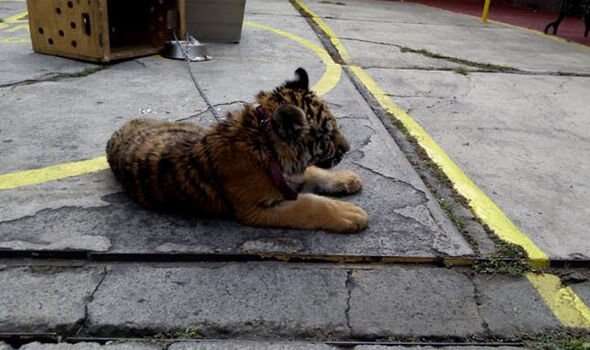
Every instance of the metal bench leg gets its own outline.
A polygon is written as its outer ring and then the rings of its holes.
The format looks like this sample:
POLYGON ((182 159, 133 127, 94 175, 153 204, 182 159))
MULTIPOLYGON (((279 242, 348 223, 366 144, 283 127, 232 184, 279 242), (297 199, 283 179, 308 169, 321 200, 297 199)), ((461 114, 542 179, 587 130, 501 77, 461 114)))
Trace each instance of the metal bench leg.
POLYGON ((585 32, 584 36, 587 38, 590 31, 590 4, 588 5, 587 5, 584 17, 585 21, 585 32))
POLYGON ((553 22, 549 23, 545 28, 544 32, 546 35, 551 27, 553 28, 553 35, 556 35, 559 26, 562 21, 565 17, 568 9, 568 0, 562 0, 560 11, 558 18, 553 22))

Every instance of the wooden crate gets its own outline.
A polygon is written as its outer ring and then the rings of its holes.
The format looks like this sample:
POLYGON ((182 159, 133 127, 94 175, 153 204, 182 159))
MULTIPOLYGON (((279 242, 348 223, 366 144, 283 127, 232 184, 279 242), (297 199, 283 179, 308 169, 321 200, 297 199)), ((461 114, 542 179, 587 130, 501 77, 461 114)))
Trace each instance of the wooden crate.
POLYGON ((180 35, 185 32, 184 15, 178 13, 184 10, 184 0, 27 0, 30 30, 33 48, 35 52, 97 62, 106 62, 157 53, 163 46, 166 40, 170 40, 174 29, 180 35))

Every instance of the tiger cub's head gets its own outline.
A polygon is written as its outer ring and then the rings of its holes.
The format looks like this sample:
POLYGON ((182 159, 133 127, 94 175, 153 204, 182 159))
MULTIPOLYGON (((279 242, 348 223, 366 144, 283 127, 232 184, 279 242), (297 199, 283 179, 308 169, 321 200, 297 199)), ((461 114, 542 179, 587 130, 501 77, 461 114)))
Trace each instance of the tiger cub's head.
POLYGON ((299 68, 295 71, 296 79, 287 81, 270 92, 261 91, 257 96, 257 102, 266 109, 272 112, 272 121, 273 129, 280 139, 282 144, 279 149, 287 150, 278 155, 283 165, 287 165, 287 171, 293 173, 302 172, 308 165, 315 165, 322 168, 330 168, 336 165, 341 161, 343 156, 350 148, 349 143, 341 132, 333 115, 330 111, 326 102, 309 89, 309 80, 307 72, 303 68, 299 68))

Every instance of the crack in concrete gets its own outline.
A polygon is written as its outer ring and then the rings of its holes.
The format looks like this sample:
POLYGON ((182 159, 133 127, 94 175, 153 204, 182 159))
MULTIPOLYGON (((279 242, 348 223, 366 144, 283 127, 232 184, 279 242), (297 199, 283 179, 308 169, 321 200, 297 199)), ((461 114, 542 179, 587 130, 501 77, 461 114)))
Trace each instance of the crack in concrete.
POLYGON ((353 270, 347 270, 347 276, 345 282, 345 287, 347 291, 347 295, 345 313, 346 326, 347 326, 349 333, 352 337, 353 330, 352 329, 350 317, 351 304, 352 294, 352 290, 354 286, 353 277, 353 270))
POLYGON ((401 53, 407 53, 407 52, 421 55, 425 57, 441 60, 444 60, 452 63, 461 64, 473 67, 495 71, 499 71, 503 72, 508 71, 520 71, 519 69, 507 66, 488 63, 483 63, 464 59, 432 52, 425 49, 417 49, 402 45, 393 43, 348 37, 341 37, 340 40, 345 40, 361 42, 393 47, 398 48, 401 53))
POLYGON ((267 12, 259 11, 246 11, 246 14, 251 15, 267 16, 280 17, 303 18, 302 17, 304 16, 293 14, 284 14, 267 12))
POLYGON ((481 324, 483 329, 486 336, 491 336, 492 334, 488 324, 483 317, 480 307, 484 304, 483 303, 481 299, 481 294, 478 286, 474 279, 470 276, 465 275, 472 284, 474 293, 474 299, 478 316, 481 321, 481 324))
MULTIPOLYGON (((508 66, 490 63, 485 63, 473 61, 457 57, 450 56, 432 52, 426 49, 417 49, 399 44, 363 39, 348 37, 340 37, 340 40, 345 40, 361 42, 379 45, 395 47, 402 53, 411 53, 420 55, 428 58, 445 61, 456 64, 477 68, 479 70, 457 73, 462 74, 473 72, 486 73, 501 73, 527 75, 540 75, 559 76, 582 77, 590 77, 590 73, 582 73, 558 71, 557 72, 545 71, 530 71, 508 66)), ((434 69, 426 68, 421 68, 418 70, 440 70, 457 71, 457 68, 438 68, 434 69)), ((362 67, 365 68, 387 68, 391 69, 391 67, 362 67)), ((417 67, 409 68, 395 68, 398 69, 417 69, 417 67)))
POLYGON ((336 120, 368 120, 368 118, 364 117, 349 115, 342 115, 344 116, 336 117, 336 120))
POLYGON ((401 95, 389 93, 386 93, 385 95, 390 97, 405 98, 424 98, 439 99, 443 99, 445 100, 449 98, 450 97, 436 96, 432 96, 424 94, 410 95, 401 95))
MULTIPOLYGON (((441 23, 422 22, 398 21, 394 21, 383 19, 356 18, 344 17, 340 17, 329 15, 322 16, 317 16, 322 19, 341 21, 361 22, 368 23, 390 24, 413 25, 421 25, 443 27, 459 27, 476 28, 480 28, 480 25, 465 24, 461 24, 453 23, 452 25, 441 23)), ((504 29, 502 28, 494 28, 497 29, 504 29)))
MULTIPOLYGON (((420 194, 420 195, 423 199, 424 200, 420 203, 424 203, 428 202, 428 198, 425 192, 414 185, 406 181, 398 179, 380 172, 364 165, 359 163, 358 161, 352 161, 352 164, 353 163, 361 168, 374 174, 383 177, 392 181, 396 183, 399 183, 410 187, 415 191, 420 194)), ((394 208, 397 209, 403 209, 401 208, 394 208)))
MULTIPOLYGON (((210 108, 208 108, 198 111, 194 114, 187 117, 176 119, 175 122, 185 121, 194 118, 196 118, 208 112, 210 112, 210 108)), ((213 107, 226 106, 227 106, 239 103, 243 105, 248 104, 248 102, 241 100, 235 100, 231 101, 222 103, 214 104, 213 107)))
POLYGON ((139 59, 137 59, 132 62, 134 62, 143 67, 143 68, 147 68, 147 67, 146 63, 145 63, 139 59))
MULTIPOLYGON (((393 66, 371 65, 358 65, 364 69, 391 69, 403 71, 414 71, 437 72, 453 72, 464 76, 469 79, 469 73, 497 73, 497 70, 487 69, 480 69, 472 67, 456 66, 458 67, 445 67, 423 66, 407 66, 399 67, 393 66)), ((527 75, 522 73, 510 73, 513 74, 518 74, 527 75)), ((508 73, 507 71, 502 73, 508 73)), ((530 75, 533 75, 532 71, 530 75)))
MULTIPOLYGON (((370 126, 366 125, 363 125, 372 132, 371 133, 371 134, 366 137, 361 143, 358 147, 356 147, 350 151, 350 154, 354 154, 356 153, 360 154, 359 160, 360 159, 362 159, 366 157, 366 152, 365 154, 364 148, 368 146, 371 142, 372 138, 376 135, 376 130, 370 126)), ((357 119, 352 117, 350 118, 347 119, 357 119)), ((361 119, 364 120, 370 120, 368 119, 361 119)))
POLYGON ((84 329, 88 327, 89 317, 88 305, 94 300, 94 297, 102 285, 106 278, 109 272, 108 267, 104 266, 101 276, 97 284, 94 289, 86 299, 86 302, 84 306, 84 318, 80 321, 80 325, 74 335, 75 336, 79 335, 82 331, 84 329))
POLYGON ((0 225, 17 223, 24 220, 31 219, 37 216, 38 215, 48 212, 56 211, 64 209, 81 209, 102 208, 112 206, 110 205, 100 206, 96 207, 87 207, 79 206, 65 205, 67 206, 63 206, 55 208, 44 208, 35 212, 34 214, 23 216, 15 219, 5 220, 0 220, 0 225))
POLYGON ((343 107, 343 105, 338 103, 327 101, 325 102, 331 107, 335 107, 339 108, 343 107))
MULTIPOLYGON (((423 231, 431 232, 432 238, 430 241, 429 247, 434 254, 442 257, 446 257, 450 256, 448 252, 437 248, 437 239, 442 235, 446 236, 445 232, 437 221, 433 221, 439 229, 441 233, 437 234, 430 226, 422 222, 415 218, 399 212, 397 211, 407 208, 415 208, 421 205, 423 205, 426 203, 421 203, 414 205, 410 204, 399 208, 394 208, 393 211, 395 214, 412 223, 420 227, 423 231)), ((427 209, 431 218, 432 218, 429 207, 427 209)))
POLYGON ((28 79, 11 83, 0 84, 0 88, 15 88, 21 86, 33 85, 34 84, 46 82, 54 82, 68 79, 81 78, 86 77, 101 71, 108 69, 110 66, 105 65, 103 66, 95 66, 87 67, 80 71, 71 73, 55 72, 45 74, 41 77, 36 79, 28 79))

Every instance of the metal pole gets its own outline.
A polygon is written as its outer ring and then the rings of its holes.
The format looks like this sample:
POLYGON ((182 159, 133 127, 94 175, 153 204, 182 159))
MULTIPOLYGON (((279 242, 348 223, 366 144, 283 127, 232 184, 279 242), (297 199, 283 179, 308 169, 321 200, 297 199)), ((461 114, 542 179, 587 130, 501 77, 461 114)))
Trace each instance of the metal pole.
POLYGON ((481 17, 482 22, 487 23, 489 14, 489 10, 491 2, 491 0, 485 0, 485 1, 481 17))

